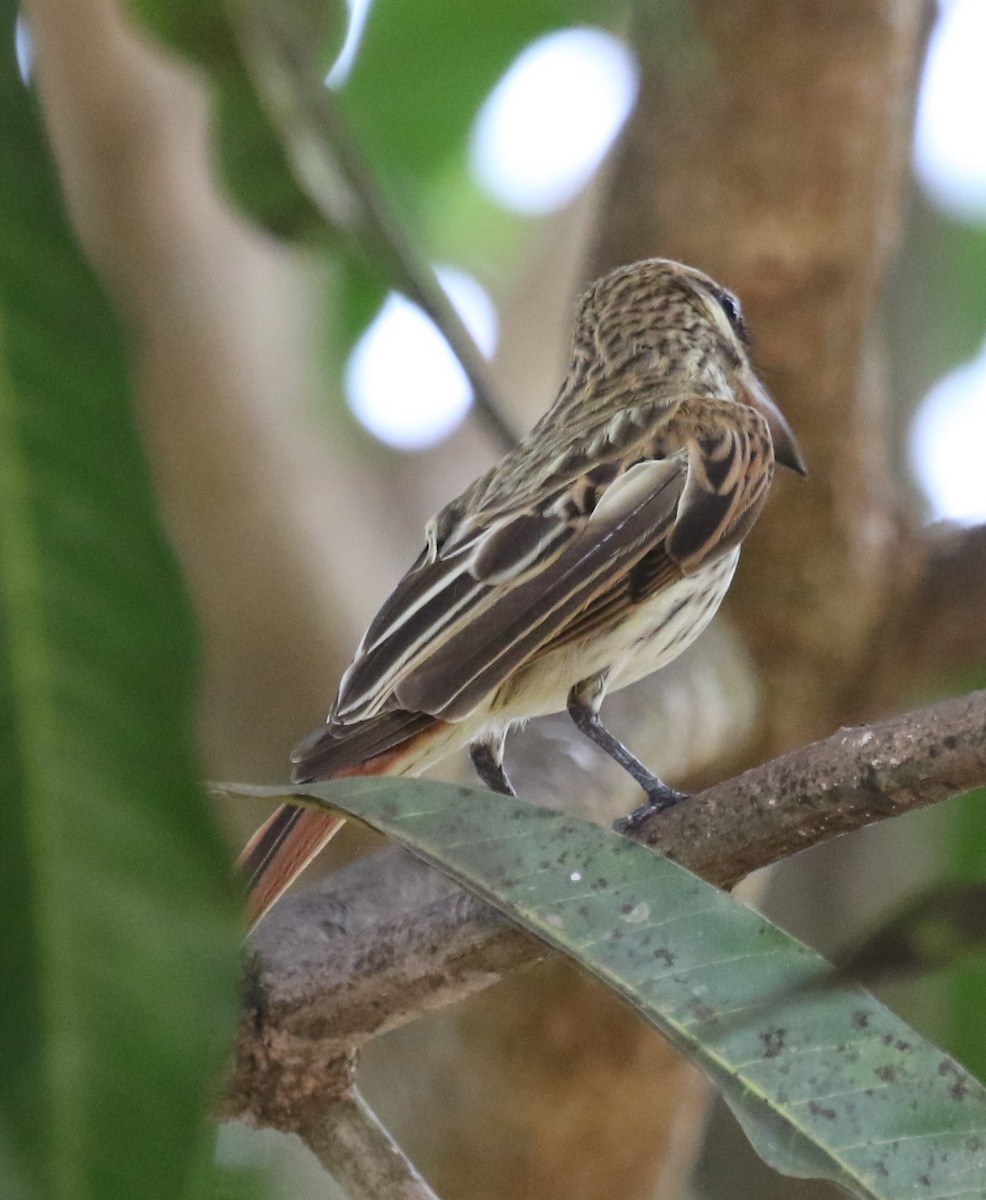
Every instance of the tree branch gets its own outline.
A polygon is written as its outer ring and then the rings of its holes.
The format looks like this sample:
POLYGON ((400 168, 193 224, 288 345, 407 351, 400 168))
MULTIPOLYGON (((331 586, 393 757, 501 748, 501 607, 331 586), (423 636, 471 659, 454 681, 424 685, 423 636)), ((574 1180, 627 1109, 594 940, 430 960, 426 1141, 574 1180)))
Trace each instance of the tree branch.
POLYGON ((710 881, 730 887, 750 872, 783 859, 804 848, 882 820, 941 801, 986 783, 986 691, 980 691, 903 714, 870 726, 851 727, 708 789, 689 803, 647 820, 635 834, 710 881))
MULTIPOLYGON (((247 1010, 225 1108, 226 1114, 283 1129, 282 1112, 298 1104, 298 1063, 335 1061, 371 1037, 478 990, 547 953, 543 946, 490 908, 401 852, 390 848, 338 872, 329 891, 286 901, 258 930, 253 943, 258 952, 247 992, 247 1010)), ((986 784, 986 690, 910 712, 872 726, 848 729, 726 781, 647 821, 636 835, 713 883, 728 887, 751 871, 834 836, 986 784)), ((242 798, 258 791, 222 785, 213 790, 222 797, 242 798)), ((266 789, 272 801, 291 797, 290 790, 266 789)))
POLYGON ((296 1130, 351 1200, 438 1200, 437 1196, 396 1144, 355 1088, 320 1110, 316 1121, 296 1130))

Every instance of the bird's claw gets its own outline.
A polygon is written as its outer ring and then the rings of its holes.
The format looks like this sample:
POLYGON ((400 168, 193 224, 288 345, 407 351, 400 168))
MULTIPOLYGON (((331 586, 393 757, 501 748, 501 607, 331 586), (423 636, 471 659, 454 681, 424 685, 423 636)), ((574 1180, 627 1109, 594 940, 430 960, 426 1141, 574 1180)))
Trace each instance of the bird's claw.
POLYGON ((624 834, 634 833, 650 816, 672 807, 689 798, 689 794, 661 785, 663 786, 647 791, 647 801, 627 815, 616 820, 612 826, 615 831, 624 834))

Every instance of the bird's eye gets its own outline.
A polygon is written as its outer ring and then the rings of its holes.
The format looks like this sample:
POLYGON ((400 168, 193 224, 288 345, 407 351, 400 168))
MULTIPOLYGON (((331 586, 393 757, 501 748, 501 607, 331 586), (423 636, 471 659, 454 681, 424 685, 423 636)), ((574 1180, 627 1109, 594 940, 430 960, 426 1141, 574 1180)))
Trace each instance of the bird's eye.
POLYGON ((741 320, 739 306, 735 298, 730 294, 726 292, 722 292, 719 296, 719 302, 729 319, 731 324, 736 325, 741 320))
POLYGON ((745 345, 750 343, 738 300, 732 294, 723 290, 716 293, 716 299, 727 318, 732 329, 741 342, 745 345))

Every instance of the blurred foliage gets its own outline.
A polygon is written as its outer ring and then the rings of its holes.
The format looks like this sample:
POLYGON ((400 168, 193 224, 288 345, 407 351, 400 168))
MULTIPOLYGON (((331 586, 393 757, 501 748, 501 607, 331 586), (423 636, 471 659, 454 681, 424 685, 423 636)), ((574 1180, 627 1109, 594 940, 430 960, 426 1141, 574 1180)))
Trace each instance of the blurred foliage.
MULTIPOLYGON (((342 109, 401 218, 415 231, 415 247, 431 262, 453 264, 477 275, 487 288, 510 276, 540 225, 540 219, 510 212, 489 198, 475 182, 469 168, 469 135, 482 103, 519 54, 540 36, 581 23, 610 26, 624 18, 624 6, 613 0, 505 0, 482 7, 450 4, 442 0, 373 0, 354 67, 339 94, 342 109)), ((347 273, 338 303, 341 321, 337 343, 343 360, 383 298, 380 285, 358 269, 347 273)))
POLYGON ((438 0, 374 0, 354 67, 340 92, 340 102, 367 155, 394 192, 401 212, 425 235, 428 256, 439 261, 453 260, 468 269, 499 267, 502 271, 536 221, 505 212, 482 193, 469 175, 467 152, 472 125, 485 98, 521 51, 542 35, 583 22, 606 25, 621 16, 622 7, 611 0, 505 0, 479 9, 438 0))
MULTIPOLYGON (((288 166, 287 155, 244 65, 235 25, 237 2, 218 0, 128 0, 135 14, 160 41, 204 69, 214 90, 217 126, 216 143, 220 172, 236 204, 262 228, 279 237, 324 240, 333 234, 288 166)), ((291 17, 299 25, 312 52, 312 65, 327 70, 343 41, 346 21, 344 0, 297 0, 290 8, 291 17)))
POLYGON ((477 10, 425 0, 379 0, 371 6, 356 65, 341 91, 338 113, 333 95, 322 89, 320 105, 312 82, 321 85, 328 56, 321 52, 324 28, 340 35, 339 5, 327 4, 322 20, 314 15, 316 0, 275 5, 262 0, 213 0, 200 12, 181 4, 167 8, 151 0, 129 0, 140 17, 166 44, 206 68, 216 93, 219 155, 226 181, 239 206, 269 232, 311 243, 320 228, 338 269, 330 273, 330 397, 339 397, 339 370, 391 286, 405 292, 438 320, 472 378, 478 406, 498 440, 509 446, 513 438, 486 400, 489 390, 479 372, 470 370, 470 338, 455 334, 459 319, 432 277, 431 264, 446 261, 487 276, 510 265, 537 223, 507 212, 482 194, 468 172, 468 133, 482 101, 519 52, 542 34, 586 20, 610 19, 621 10, 605 0, 507 2, 477 10), (367 178, 373 187, 373 205, 362 203, 367 178), (387 225, 396 237, 380 236, 387 225))
POLYGON ((375 0, 370 10, 356 64, 340 95, 367 153, 385 163, 400 183, 438 177, 449 163, 462 155, 473 119, 487 94, 520 51, 540 36, 552 30, 586 22, 605 23, 621 10, 605 0, 505 0, 482 7, 448 4, 446 0, 375 0))
POLYGON ((912 195, 904 243, 887 285, 885 303, 889 338, 893 351, 889 364, 894 408, 905 421, 927 390, 945 374, 977 354, 986 338, 986 226, 959 222, 936 210, 916 190, 912 195))
MULTIPOLYGON (((539 222, 506 211, 482 193, 468 170, 468 135, 481 103, 518 54, 538 36, 583 22, 606 23, 620 18, 624 7, 610 0, 508 0, 477 8, 431 0, 375 0, 370 9, 354 68, 338 94, 342 112, 372 170, 379 195, 407 231, 406 253, 420 263, 451 262, 486 279, 508 272, 539 222)), ((226 181, 238 205, 264 228, 280 236, 312 242, 319 233, 331 248, 337 269, 330 273, 330 397, 339 397, 339 369, 395 281, 392 266, 354 230, 327 224, 296 177, 264 106, 257 101, 250 77, 249 53, 243 31, 251 17, 251 0, 208 0, 205 5, 128 0, 139 16, 160 39, 207 70, 216 94, 218 155, 226 181)), ((332 57, 322 48, 342 44, 342 0, 323 5, 317 18, 318 0, 297 0, 296 4, 269 6, 269 13, 294 42, 317 44, 313 59, 326 69, 332 57)), ((326 154, 327 172, 340 172, 340 158, 326 154)))
POLYGON ((34 97, 20 80, 13 56, 14 6, 4 0, 0 72, 0 320, 0 763, 6 832, 0 842, 0 884, 5 926, 0 992, 0 1189, 4 1197, 115 1200, 204 1196, 214 1181, 206 1112, 235 1020, 238 917, 228 858, 198 780, 193 742, 194 640, 175 567, 161 532, 134 423, 121 338, 108 306, 67 225, 34 97))
MULTIPOLYGON (((986 906, 978 910, 979 936, 978 952, 960 952, 950 973, 948 998, 949 1024, 942 1038, 980 1079, 986 1080, 986 1021, 982 1018, 986 1004, 986 957, 983 952, 986 941, 986 906)), ((946 835, 948 839, 946 850, 951 860, 947 871, 953 878, 974 888, 986 887, 986 789, 981 789, 957 800, 949 817, 946 835)))

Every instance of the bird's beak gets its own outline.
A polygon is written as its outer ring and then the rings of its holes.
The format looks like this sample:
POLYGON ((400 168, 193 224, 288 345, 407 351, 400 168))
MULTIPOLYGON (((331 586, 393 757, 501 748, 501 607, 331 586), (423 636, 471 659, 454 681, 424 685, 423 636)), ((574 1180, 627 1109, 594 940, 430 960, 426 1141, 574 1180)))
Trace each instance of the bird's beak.
POLYGON ((795 436, 786 419, 760 382, 749 372, 743 380, 743 388, 747 402, 764 416, 770 430, 775 460, 802 476, 807 476, 807 469, 795 436))

